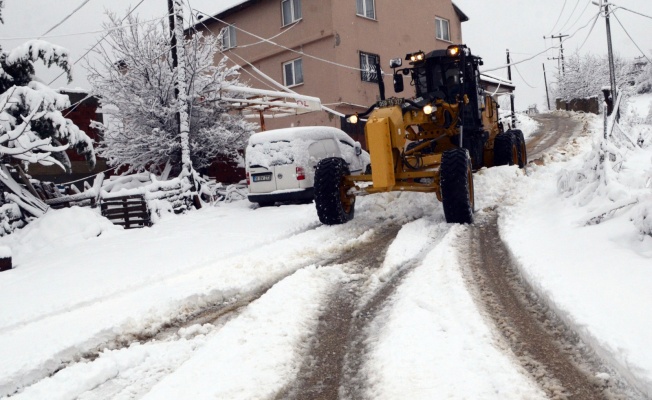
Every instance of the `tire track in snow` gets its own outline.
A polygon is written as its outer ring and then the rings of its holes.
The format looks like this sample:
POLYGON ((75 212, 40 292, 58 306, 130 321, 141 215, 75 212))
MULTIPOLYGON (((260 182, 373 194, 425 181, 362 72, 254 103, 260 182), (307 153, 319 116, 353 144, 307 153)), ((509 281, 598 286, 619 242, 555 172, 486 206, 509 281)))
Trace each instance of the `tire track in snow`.
MULTIPOLYGON (((368 350, 366 342, 369 333, 367 329, 373 322, 404 279, 419 263, 423 255, 423 251, 401 265, 390 278, 372 292, 366 287, 373 272, 382 266, 389 247, 403 226, 386 228, 368 245, 342 257, 338 260, 346 272, 351 275, 352 280, 339 288, 333 293, 324 313, 321 317, 310 352, 305 358, 295 381, 284 391, 278 394, 274 399, 309 399, 314 400, 353 399, 357 400, 365 397, 363 391, 366 384, 366 377, 360 373, 368 350)), ((432 242, 425 247, 431 250, 432 242)))

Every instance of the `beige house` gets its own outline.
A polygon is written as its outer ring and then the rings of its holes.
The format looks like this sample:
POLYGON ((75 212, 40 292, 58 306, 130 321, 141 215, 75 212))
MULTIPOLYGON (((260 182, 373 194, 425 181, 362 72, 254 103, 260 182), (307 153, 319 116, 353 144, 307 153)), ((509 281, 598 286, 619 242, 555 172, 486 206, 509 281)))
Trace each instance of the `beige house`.
MULTIPOLYGON (((378 58, 384 71, 390 73, 389 60, 421 50, 427 53, 436 49, 444 49, 452 43, 462 43, 461 23, 469 18, 450 0, 249 0, 235 1, 236 5, 215 15, 203 15, 194 28, 215 34, 224 31, 223 53, 233 62, 243 67, 241 78, 255 88, 279 90, 260 77, 251 65, 276 81, 303 95, 319 97, 323 104, 340 113, 346 114, 363 111, 380 98, 375 70, 369 68, 378 58)), ((360 127, 351 127, 339 116, 322 111, 289 117, 265 119, 266 128, 271 129, 291 126, 324 125, 342 128, 357 140, 365 142, 360 127)), ((387 98, 393 95, 391 74, 384 78, 387 98)), ((411 88, 407 87, 404 95, 409 95, 411 88)))

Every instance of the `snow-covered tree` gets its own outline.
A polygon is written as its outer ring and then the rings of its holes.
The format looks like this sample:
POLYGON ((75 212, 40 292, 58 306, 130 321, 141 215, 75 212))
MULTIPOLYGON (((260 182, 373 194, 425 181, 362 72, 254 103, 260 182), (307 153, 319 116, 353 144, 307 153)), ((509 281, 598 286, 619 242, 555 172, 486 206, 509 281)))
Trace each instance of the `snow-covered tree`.
MULTIPOLYGON (((557 86, 551 89, 553 98, 560 98, 566 101, 581 98, 587 98, 601 95, 603 87, 610 85, 609 61, 607 56, 599 56, 591 54, 582 55, 575 53, 565 59, 565 64, 564 73, 558 72, 556 77, 557 79, 557 86)), ((616 83, 619 88, 629 91, 635 79, 635 74, 634 64, 620 57, 615 57, 614 61, 616 77, 616 83)))
MULTIPOLYGON (((115 15, 109 14, 110 21, 106 28, 124 27, 110 31, 108 45, 98 52, 99 57, 95 64, 89 63, 89 79, 92 84, 94 93, 100 97, 103 108, 111 113, 105 124, 99 127, 104 132, 99 152, 113 166, 127 166, 130 171, 156 170, 169 162, 179 170, 181 165, 181 146, 176 113, 178 109, 174 89, 177 77, 172 64, 167 26, 162 22, 141 22, 135 17, 129 17, 123 22, 115 15)), ((219 99, 238 96, 228 93, 228 86, 240 86, 238 69, 227 67, 225 58, 215 64, 216 54, 221 45, 221 38, 197 33, 187 38, 184 44, 186 64, 186 95, 190 120, 189 135, 190 153, 193 167, 199 169, 209 165, 218 155, 237 156, 237 150, 243 148, 246 141, 256 127, 241 116, 229 111, 229 104, 219 99)))
POLYGON ((70 106, 69 98, 54 91, 39 81, 35 76, 35 68, 34 63, 40 60, 49 67, 54 65, 64 70, 70 82, 71 78, 71 67, 68 61, 68 53, 64 48, 39 40, 32 40, 6 53, 0 47, 0 155, 12 157, 23 162, 50 165, 56 164, 69 171, 70 165, 66 163, 67 157, 62 157, 59 153, 67 149, 69 145, 75 148, 77 152, 85 156, 92 169, 95 159, 92 140, 71 121, 63 116, 61 111, 70 106), (67 141, 68 145, 60 146, 60 140, 67 141))

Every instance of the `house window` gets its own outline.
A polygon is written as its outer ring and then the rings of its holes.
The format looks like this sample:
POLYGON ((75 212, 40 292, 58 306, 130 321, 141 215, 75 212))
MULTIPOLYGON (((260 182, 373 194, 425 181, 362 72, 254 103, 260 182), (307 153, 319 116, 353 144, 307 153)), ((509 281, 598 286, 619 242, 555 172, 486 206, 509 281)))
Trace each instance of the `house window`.
POLYGON ((284 80, 285 86, 289 87, 298 85, 303 83, 303 74, 302 59, 297 59, 283 64, 284 80))
POLYGON ((376 19, 375 6, 375 0, 356 0, 357 15, 372 19, 376 19))
POLYGON ((376 64, 380 64, 380 60, 379 55, 370 53, 360 52, 360 61, 361 77, 362 81, 369 82, 378 82, 378 75, 376 69, 376 64))
POLYGON ((237 44, 236 39, 236 30, 234 25, 230 25, 222 29, 222 49, 224 50, 236 47, 237 44))
POLYGON ((301 4, 300 0, 281 0, 282 12, 282 19, 283 27, 297 21, 302 18, 301 8, 301 4))
POLYGON ((440 18, 436 18, 436 37, 437 39, 446 41, 450 42, 450 36, 449 21, 445 19, 440 18))

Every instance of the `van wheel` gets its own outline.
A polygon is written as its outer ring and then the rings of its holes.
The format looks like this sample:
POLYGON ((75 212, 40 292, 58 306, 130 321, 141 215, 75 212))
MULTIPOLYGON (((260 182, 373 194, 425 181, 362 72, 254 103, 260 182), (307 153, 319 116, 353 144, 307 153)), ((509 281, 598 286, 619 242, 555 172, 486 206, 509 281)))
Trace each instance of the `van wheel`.
POLYGON ((466 149, 457 148, 443 153, 442 158, 442 163, 440 169, 440 181, 441 195, 445 218, 448 223, 461 223, 471 224, 473 221, 473 215, 475 206, 474 201, 474 190, 471 159, 466 149))
POLYGON ((494 140, 494 166, 513 165, 518 163, 518 150, 515 136, 512 134, 512 130, 507 132, 499 133, 494 140))
POLYGON ((259 207, 267 207, 274 206, 275 204, 275 202, 271 201, 262 201, 258 202, 259 207))
POLYGON ((330 225, 342 224, 347 222, 354 217, 355 195, 348 194, 348 190, 353 186, 351 184, 347 184, 344 178, 350 174, 349 169, 345 161, 340 158, 325 158, 320 161, 316 167, 314 184, 315 194, 315 203, 319 219, 323 224, 330 225))

